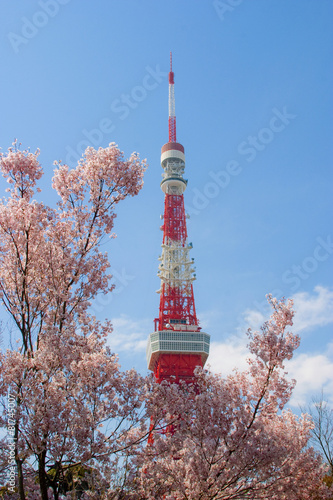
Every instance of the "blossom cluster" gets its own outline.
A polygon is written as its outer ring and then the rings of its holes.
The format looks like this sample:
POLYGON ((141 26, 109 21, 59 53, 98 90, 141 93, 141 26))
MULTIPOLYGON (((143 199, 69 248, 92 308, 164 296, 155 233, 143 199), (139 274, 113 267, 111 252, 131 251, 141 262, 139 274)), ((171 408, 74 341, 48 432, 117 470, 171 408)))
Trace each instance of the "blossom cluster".
POLYGON ((306 446, 313 423, 306 414, 298 418, 285 408, 295 383, 289 380, 284 370, 284 362, 291 358, 300 340, 292 331, 293 303, 268 297, 273 311, 271 317, 258 332, 249 331, 249 366, 245 372, 236 371, 225 379, 198 368, 192 384, 156 383, 153 377, 143 377, 134 370, 122 372, 117 357, 105 342, 113 327, 109 321, 101 323, 91 313, 90 304, 98 294, 113 292, 108 258, 100 249, 100 243, 105 234, 113 236, 116 205, 127 197, 136 195, 141 188, 145 163, 135 154, 126 160, 115 144, 96 150, 89 147, 74 169, 57 162, 52 185, 60 197, 57 207, 53 208, 33 198, 42 173, 37 153, 21 152, 15 143, 8 153, 0 155, 0 170, 9 183, 8 196, 0 201, 0 302, 8 314, 17 343, 16 347, 0 352, 0 398, 5 411, 0 418, 0 425, 8 429, 7 441, 1 440, 5 451, 0 460, 0 472, 6 470, 9 476, 0 493, 5 500, 65 498, 148 500, 199 500, 234 499, 309 500, 330 498, 322 480, 324 471, 319 455, 306 446))

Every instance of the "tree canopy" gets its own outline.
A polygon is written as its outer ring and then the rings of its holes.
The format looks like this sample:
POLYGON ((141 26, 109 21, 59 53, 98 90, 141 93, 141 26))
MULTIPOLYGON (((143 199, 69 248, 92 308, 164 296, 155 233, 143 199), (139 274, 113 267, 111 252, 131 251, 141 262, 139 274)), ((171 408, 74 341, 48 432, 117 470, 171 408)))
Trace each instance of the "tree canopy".
POLYGON ((11 320, 16 346, 0 353, 0 395, 3 409, 0 423, 7 433, 0 442, 4 452, 0 460, 3 485, 0 496, 7 499, 46 500, 50 498, 209 500, 218 499, 273 499, 303 500, 330 497, 324 481, 325 470, 320 455, 307 446, 313 424, 308 414, 298 417, 286 408, 295 382, 288 380, 284 365, 299 345, 299 338, 290 331, 294 314, 292 302, 268 297, 273 314, 258 332, 249 331, 249 363, 247 371, 237 371, 225 378, 197 367, 194 384, 156 383, 152 376, 144 377, 133 370, 121 372, 116 354, 107 345, 107 336, 113 331, 110 322, 101 323, 91 312, 90 304, 99 293, 113 293, 108 258, 99 248, 104 234, 112 237, 116 205, 127 197, 137 195, 141 188, 146 165, 135 153, 127 160, 115 144, 96 150, 89 147, 75 169, 57 162, 52 184, 60 199, 55 209, 33 198, 42 174, 37 152, 21 151, 15 143, 8 153, 0 155, 0 169, 9 186, 0 204, 0 299, 11 320))

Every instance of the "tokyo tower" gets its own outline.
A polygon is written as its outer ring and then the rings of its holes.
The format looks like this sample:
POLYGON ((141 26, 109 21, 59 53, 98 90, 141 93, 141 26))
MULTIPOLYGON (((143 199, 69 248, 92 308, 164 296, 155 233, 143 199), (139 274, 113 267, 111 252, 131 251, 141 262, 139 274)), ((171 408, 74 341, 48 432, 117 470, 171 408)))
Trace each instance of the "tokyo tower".
POLYGON ((160 294, 159 314, 155 321, 155 331, 149 335, 147 350, 147 358, 148 368, 153 371, 157 381, 166 380, 177 383, 181 380, 188 382, 192 381, 196 366, 203 367, 208 357, 209 352, 210 336, 201 331, 196 314, 193 290, 193 282, 196 278, 194 267, 194 259, 189 257, 192 244, 188 242, 184 201, 184 193, 188 182, 183 177, 185 166, 185 160, 184 147, 176 140, 176 124, 174 82, 174 74, 172 70, 172 54, 170 53, 169 92, 169 141, 163 145, 161 152, 161 164, 163 169, 161 187, 165 196, 163 222, 161 227, 163 231, 162 252, 160 259, 158 275, 161 281, 161 288, 156 292, 160 294))

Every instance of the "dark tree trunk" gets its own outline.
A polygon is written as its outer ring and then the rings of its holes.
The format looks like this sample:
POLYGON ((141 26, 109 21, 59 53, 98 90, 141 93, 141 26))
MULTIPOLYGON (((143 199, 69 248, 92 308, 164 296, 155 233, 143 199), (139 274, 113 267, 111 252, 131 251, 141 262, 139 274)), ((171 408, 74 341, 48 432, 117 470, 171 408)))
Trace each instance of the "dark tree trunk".
POLYGON ((38 472, 40 488, 41 496, 41 500, 48 500, 48 496, 47 492, 48 488, 47 479, 45 469, 45 464, 46 452, 44 449, 38 456, 38 472))
POLYGON ((22 462, 23 461, 18 458, 18 455, 16 455, 16 461, 18 473, 18 489, 20 500, 26 500, 24 489, 23 477, 22 462))
POLYGON ((24 489, 23 474, 23 470, 22 466, 23 460, 19 459, 18 448, 18 430, 19 426, 17 421, 16 419, 15 426, 14 436, 15 442, 15 459, 17 467, 18 475, 18 489, 20 500, 26 500, 24 489))

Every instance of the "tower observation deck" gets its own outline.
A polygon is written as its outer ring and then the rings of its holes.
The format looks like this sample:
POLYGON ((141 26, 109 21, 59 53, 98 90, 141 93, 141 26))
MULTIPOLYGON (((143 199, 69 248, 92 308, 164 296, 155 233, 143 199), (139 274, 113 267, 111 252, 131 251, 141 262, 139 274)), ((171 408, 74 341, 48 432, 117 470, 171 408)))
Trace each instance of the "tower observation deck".
POLYGON ((163 222, 163 238, 158 275, 161 281, 161 285, 158 291, 160 295, 159 316, 155 320, 155 331, 148 337, 147 354, 148 368, 154 372, 157 381, 168 380, 172 382, 186 381, 191 382, 196 365, 203 367, 209 354, 210 336, 201 331, 196 314, 193 290, 193 282, 196 278, 194 266, 194 259, 189 257, 192 243, 188 242, 184 198, 187 182, 183 176, 185 168, 185 156, 184 147, 176 140, 176 123, 174 85, 174 74, 172 70, 172 57, 170 53, 169 92, 169 142, 163 145, 161 152, 161 164, 163 169, 161 187, 165 196, 163 222))

